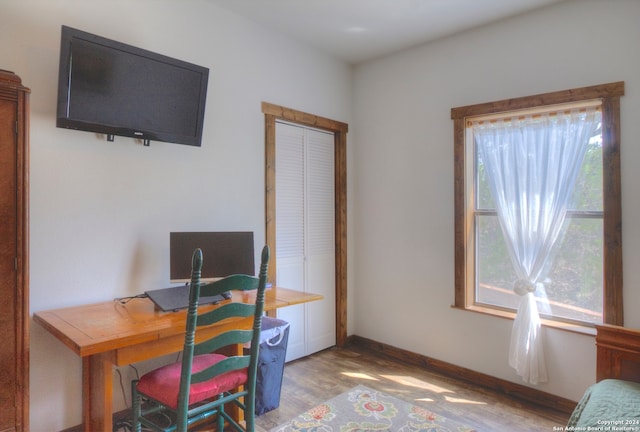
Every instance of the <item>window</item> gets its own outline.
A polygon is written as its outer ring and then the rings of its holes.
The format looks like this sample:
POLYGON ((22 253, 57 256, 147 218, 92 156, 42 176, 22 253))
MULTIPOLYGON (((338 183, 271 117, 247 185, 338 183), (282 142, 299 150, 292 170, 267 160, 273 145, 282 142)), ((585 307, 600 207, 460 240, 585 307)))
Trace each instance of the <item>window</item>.
POLYGON ((455 307, 514 318, 520 297, 513 293, 513 285, 519 278, 508 252, 509 242, 500 228, 498 207, 493 196, 499 196, 502 203, 524 196, 523 192, 500 193, 515 184, 511 181, 494 183, 496 176, 488 157, 482 157, 483 130, 497 122, 506 130, 521 127, 525 122, 538 123, 549 116, 561 118, 573 112, 577 122, 583 121, 587 112, 595 112, 593 133, 589 137, 580 166, 560 234, 565 239, 552 249, 554 263, 542 272, 549 306, 539 309, 545 324, 571 328, 588 327, 598 323, 622 324, 622 264, 619 147, 619 97, 624 94, 624 82, 610 84, 451 109, 454 122, 455 168, 455 248, 455 307))

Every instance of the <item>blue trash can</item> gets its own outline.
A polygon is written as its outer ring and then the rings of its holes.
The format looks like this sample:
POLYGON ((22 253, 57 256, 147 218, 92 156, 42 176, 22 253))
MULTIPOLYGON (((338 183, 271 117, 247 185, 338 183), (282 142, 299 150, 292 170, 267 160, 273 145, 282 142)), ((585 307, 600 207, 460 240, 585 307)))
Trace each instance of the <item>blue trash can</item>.
POLYGON ((255 414, 260 415, 279 407, 282 383, 289 331, 289 323, 280 319, 264 316, 262 320, 260 344, 256 383, 255 414))

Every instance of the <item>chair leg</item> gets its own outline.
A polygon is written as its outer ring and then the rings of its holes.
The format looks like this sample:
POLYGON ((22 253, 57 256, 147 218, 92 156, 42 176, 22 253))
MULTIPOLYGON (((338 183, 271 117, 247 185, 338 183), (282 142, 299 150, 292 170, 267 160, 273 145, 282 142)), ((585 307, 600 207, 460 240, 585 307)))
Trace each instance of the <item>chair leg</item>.
POLYGON ((246 432, 254 432, 255 416, 254 409, 250 408, 252 407, 247 406, 247 408, 245 411, 245 418, 246 432))
MULTIPOLYGON (((218 407, 217 422, 217 432, 223 432, 224 430, 225 419, 223 414, 224 410, 224 404, 223 404, 218 407)), ((221 398, 225 395, 219 395, 219 398, 221 398)))
POLYGON ((132 432, 141 432, 141 425, 139 420, 141 412, 141 399, 140 395, 137 391, 137 380, 133 380, 132 383, 131 396, 132 394, 132 432))
POLYGON ((245 416, 246 432, 253 432, 255 423, 255 396, 248 395, 244 397, 245 407, 244 414, 245 416))

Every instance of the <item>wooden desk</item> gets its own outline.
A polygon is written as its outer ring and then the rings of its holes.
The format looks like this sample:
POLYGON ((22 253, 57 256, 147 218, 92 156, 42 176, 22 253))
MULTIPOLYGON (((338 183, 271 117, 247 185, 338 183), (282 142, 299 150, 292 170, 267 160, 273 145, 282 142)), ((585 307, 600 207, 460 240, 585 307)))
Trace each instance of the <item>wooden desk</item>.
MULTIPOLYGON (((184 341, 186 310, 175 312, 164 312, 156 310, 153 303, 147 298, 135 298, 124 304, 114 301, 38 312, 33 315, 35 320, 83 359, 82 379, 83 383, 83 425, 86 432, 112 432, 113 367, 125 365, 181 351, 184 341)), ((322 299, 321 295, 296 291, 278 287, 267 288, 265 296, 265 311, 273 311, 278 308, 322 299)), ((250 328, 250 319, 241 319, 221 325, 217 324, 205 329, 210 336, 230 328, 250 328)), ((256 293, 243 294, 235 293, 231 301, 243 302, 256 293)), ((200 308, 202 310, 216 308, 209 304, 200 308)))

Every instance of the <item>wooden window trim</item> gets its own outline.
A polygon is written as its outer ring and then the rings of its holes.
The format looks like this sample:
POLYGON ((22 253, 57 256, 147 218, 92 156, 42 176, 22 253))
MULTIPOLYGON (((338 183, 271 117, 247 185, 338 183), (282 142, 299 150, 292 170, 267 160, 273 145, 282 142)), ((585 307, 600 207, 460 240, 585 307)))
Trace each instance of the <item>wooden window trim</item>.
MULTIPOLYGON (((336 313, 336 344, 343 347, 347 341, 347 178, 346 174, 347 169, 346 151, 348 124, 265 102, 262 102, 262 111, 265 116, 265 160, 266 168, 265 172, 266 216, 266 242, 273 252, 276 245, 275 180, 276 167, 275 162, 275 136, 276 120, 283 120, 309 127, 325 130, 334 134, 335 154, 334 162, 335 166, 335 219, 336 313)), ((272 253, 269 269, 269 281, 275 281, 277 261, 274 253, 272 253)))
MULTIPOLYGON (((623 326, 622 235, 620 158, 620 97, 624 95, 624 81, 606 84, 561 91, 460 107, 451 109, 451 116, 454 126, 454 185, 455 225, 455 284, 454 307, 462 309, 494 314, 490 309, 473 306, 474 272, 473 261, 474 255, 466 249, 473 234, 472 215, 467 206, 465 175, 468 169, 465 159, 465 140, 466 118, 575 102, 600 99, 602 104, 603 174, 603 207, 604 213, 603 230, 604 250, 603 265, 604 274, 603 323, 623 326)), ((495 312, 495 316, 512 317, 508 314, 495 312)), ((561 328, 565 326, 552 325, 561 328)), ((542 324, 553 325, 548 322, 542 324)))

